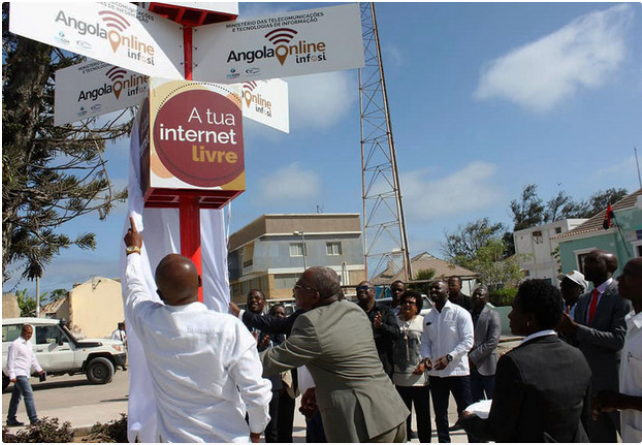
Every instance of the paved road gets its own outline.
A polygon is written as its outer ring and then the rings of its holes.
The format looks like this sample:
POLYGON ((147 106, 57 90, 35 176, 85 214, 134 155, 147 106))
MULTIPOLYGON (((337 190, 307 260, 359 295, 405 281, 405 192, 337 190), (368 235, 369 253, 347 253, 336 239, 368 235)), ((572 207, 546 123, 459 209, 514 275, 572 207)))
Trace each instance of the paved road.
MULTIPOLYGON (((73 428, 80 429, 77 435, 83 435, 97 422, 105 423, 120 418, 120 413, 126 413, 129 381, 127 372, 117 371, 111 383, 104 385, 93 385, 89 383, 84 375, 51 377, 45 383, 38 383, 36 378, 32 379, 36 406, 39 417, 57 417, 62 422, 69 421, 73 428)), ((305 419, 298 411, 295 416, 294 429, 294 442, 300 443, 305 442, 305 419)), ((2 416, 5 421, 13 385, 9 385, 2 395, 2 416)), ((465 434, 461 431, 451 432, 451 438, 453 442, 467 442, 465 434)), ((18 419, 24 422, 29 421, 22 401, 18 410, 18 419)), ((451 396, 449 417, 452 425, 456 418, 454 401, 451 396)), ((434 424, 434 418, 433 423, 432 441, 437 442, 434 424)), ((412 427, 416 430, 414 419, 412 427)), ((412 442, 418 442, 415 438, 412 442)))
MULTIPOLYGON (((39 417, 59 418, 60 422, 69 421, 73 427, 89 427, 97 422, 106 422, 120 418, 120 412, 127 413, 127 396, 129 381, 127 372, 117 371, 111 383, 104 385, 94 385, 89 382, 84 375, 53 377, 48 378, 46 382, 40 383, 35 378, 31 379, 35 399, 36 407, 39 417)), ((13 385, 9 385, 2 395, 2 411, 3 419, 5 421, 13 385)), ((18 408, 18 419, 23 422, 28 422, 23 400, 18 408)))

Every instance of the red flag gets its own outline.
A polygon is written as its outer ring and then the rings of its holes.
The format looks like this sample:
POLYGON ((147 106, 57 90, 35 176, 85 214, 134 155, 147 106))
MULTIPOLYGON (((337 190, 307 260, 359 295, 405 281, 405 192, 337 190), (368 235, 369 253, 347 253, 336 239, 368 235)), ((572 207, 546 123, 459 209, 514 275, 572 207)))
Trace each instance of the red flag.
POLYGON ((613 225, 612 219, 614 219, 614 215, 612 207, 610 203, 608 205, 603 223, 603 227, 606 231, 607 230, 613 225))

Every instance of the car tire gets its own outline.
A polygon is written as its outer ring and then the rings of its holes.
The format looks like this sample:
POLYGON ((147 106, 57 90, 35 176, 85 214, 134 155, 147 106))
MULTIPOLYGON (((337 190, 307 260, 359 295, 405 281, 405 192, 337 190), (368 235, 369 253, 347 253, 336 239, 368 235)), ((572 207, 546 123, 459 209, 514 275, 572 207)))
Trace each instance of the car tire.
POLYGON ((88 364, 86 374, 89 381, 94 384, 105 384, 111 382, 115 371, 112 363, 109 359, 102 357, 97 357, 92 359, 88 364))
POLYGON ((7 388, 10 382, 9 376, 8 378, 3 372, 2 385, 3 385, 2 388, 3 390, 7 388))

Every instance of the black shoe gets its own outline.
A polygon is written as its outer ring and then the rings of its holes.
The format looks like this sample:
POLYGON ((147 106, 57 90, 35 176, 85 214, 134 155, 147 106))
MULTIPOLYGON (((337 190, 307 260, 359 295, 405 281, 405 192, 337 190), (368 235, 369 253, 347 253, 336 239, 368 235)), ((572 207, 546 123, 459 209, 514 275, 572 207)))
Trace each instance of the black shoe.
POLYGON ((411 430, 410 433, 410 439, 418 439, 418 435, 417 432, 411 430))
POLYGON ((41 422, 41 420, 36 418, 35 420, 30 421, 31 426, 32 425, 35 425, 41 422))
POLYGON ((449 427, 449 431, 454 431, 458 430, 463 429, 463 428, 458 420, 456 423, 449 427))
POLYGON ((127 367, 125 366, 123 366, 122 369, 123 371, 127 371, 127 367))
POLYGON ((24 423, 16 420, 7 420, 6 422, 6 426, 9 427, 17 427, 24 426, 24 423))

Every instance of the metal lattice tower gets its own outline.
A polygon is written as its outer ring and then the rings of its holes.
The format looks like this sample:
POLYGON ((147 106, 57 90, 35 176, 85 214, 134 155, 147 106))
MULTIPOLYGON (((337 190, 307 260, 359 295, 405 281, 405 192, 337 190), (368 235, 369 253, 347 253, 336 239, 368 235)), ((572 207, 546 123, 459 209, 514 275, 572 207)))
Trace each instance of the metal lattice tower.
POLYGON ((412 279, 412 275, 401 193, 399 184, 395 151, 377 26, 374 3, 360 3, 365 60, 365 67, 359 70, 359 76, 363 207, 363 228, 366 275, 370 278, 382 272, 392 264, 394 274, 401 270, 405 272, 405 281, 412 279))

